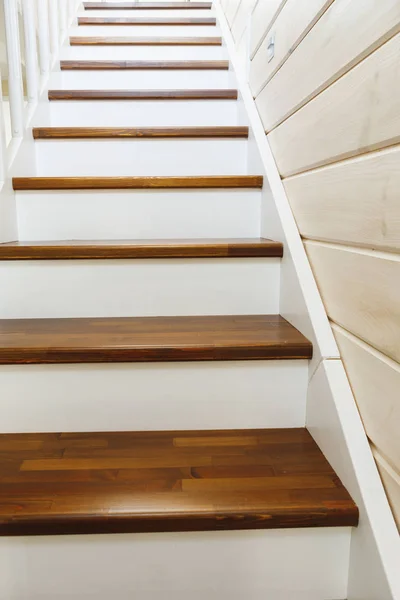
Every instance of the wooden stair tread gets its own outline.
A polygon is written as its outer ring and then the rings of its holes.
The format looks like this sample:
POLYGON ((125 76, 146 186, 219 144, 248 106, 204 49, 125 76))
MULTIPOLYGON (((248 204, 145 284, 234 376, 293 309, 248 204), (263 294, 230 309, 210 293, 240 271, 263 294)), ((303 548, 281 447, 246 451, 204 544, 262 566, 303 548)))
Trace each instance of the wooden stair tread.
POLYGON ((199 60, 165 61, 160 61, 120 60, 63 60, 59 62, 61 70, 157 70, 161 69, 166 70, 229 70, 229 61, 225 60, 199 60))
POLYGON ((85 100, 89 101, 94 100, 227 100, 235 100, 239 97, 236 89, 215 89, 211 90, 203 89, 190 89, 188 90, 50 90, 48 94, 49 100, 85 100))
POLYGON ((12 181, 14 190, 57 190, 90 189, 175 189, 182 188, 193 189, 200 188, 204 189, 223 188, 262 188, 263 182, 263 176, 247 175, 240 176, 189 176, 177 177, 171 176, 161 177, 146 176, 124 177, 15 177, 12 181))
POLYGON ((1 434, 0 477, 1 483, 0 536, 70 534, 263 529, 340 526, 356 526, 358 522, 358 509, 306 428, 265 430, 140 432, 1 434))
POLYGON ((32 241, 4 243, 0 244, 0 260, 37 260, 100 259, 119 259, 202 258, 257 257, 283 257, 283 243, 261 238, 235 238, 221 239, 178 239, 110 240, 102 241, 84 240, 62 241, 32 241))
POLYGON ((133 37, 92 37, 74 36, 70 38, 70 45, 73 46, 154 46, 222 46, 222 37, 133 37))
POLYGON ((0 364, 83 363, 114 362, 146 362, 292 359, 309 359, 312 355, 312 345, 300 332, 279 315, 222 315, 224 316, 88 318, 23 319, 0 319, 0 364))
POLYGON ((212 17, 201 17, 197 18, 175 17, 166 18, 160 17, 78 17, 78 25, 108 25, 112 26, 116 25, 127 26, 141 26, 139 25, 151 26, 216 26, 216 18, 212 17))
POLYGON ((85 10, 101 10, 99 9, 108 10, 106 9, 116 10, 120 9, 127 10, 160 10, 179 9, 177 10, 186 9, 211 9, 213 3, 203 2, 145 2, 89 2, 83 3, 85 10))
POLYGON ((141 139, 152 138, 248 138, 249 128, 246 126, 201 126, 197 127, 189 126, 183 126, 181 127, 129 127, 125 128, 117 127, 34 127, 32 130, 34 139, 84 139, 137 138, 141 139))

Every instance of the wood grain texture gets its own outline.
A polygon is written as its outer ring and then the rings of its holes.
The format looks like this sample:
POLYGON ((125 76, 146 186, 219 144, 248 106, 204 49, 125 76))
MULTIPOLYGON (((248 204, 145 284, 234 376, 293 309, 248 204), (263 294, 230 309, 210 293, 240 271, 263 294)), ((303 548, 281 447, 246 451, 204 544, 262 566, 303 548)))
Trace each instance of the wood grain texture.
POLYGON ((125 60, 112 60, 108 61, 100 60, 64 60, 60 61, 60 70, 160 70, 229 70, 229 61, 225 60, 215 60, 203 61, 199 60, 169 61, 147 61, 125 60))
POLYGON ((222 46, 222 37, 120 37, 94 37, 72 36, 70 39, 70 46, 222 46))
POLYGON ((300 6, 297 0, 288 0, 277 17, 274 26, 274 30, 276 37, 279 41, 276 45, 273 59, 269 61, 268 45, 270 40, 270 36, 266 36, 263 41, 258 50, 253 57, 251 63, 249 83, 254 97, 256 97, 261 90, 280 68, 296 49, 334 0, 308 0, 305 4, 300 6))
POLYGON ((197 127, 184 126, 182 127, 149 127, 143 128, 91 127, 87 128, 83 127, 34 127, 32 131, 34 139, 95 139, 136 138, 244 138, 248 138, 249 128, 245 126, 217 126, 207 127, 203 126, 197 127))
POLYGON ((236 89, 217 89, 209 90, 205 89, 191 90, 186 90, 182 89, 180 90, 49 90, 48 95, 50 101, 65 100, 87 101, 100 100, 184 100, 235 100, 239 97, 236 89))
POLYGON ((284 184, 300 232, 303 237, 317 240, 339 242, 362 247, 400 252, 400 216, 398 194, 400 187, 400 145, 395 147, 368 154, 313 171, 285 179, 284 184))
POLYGON ((400 362, 400 285, 400 261, 398 255, 376 253, 338 246, 333 246, 317 242, 306 241, 305 246, 328 316, 339 325, 395 361, 400 362))
POLYGON ((222 239, 174 239, 118 240, 58 241, 13 242, 0 244, 0 261, 9 260, 59 260, 82 259, 137 259, 186 258, 261 257, 283 257, 283 244, 262 238, 242 238, 222 239))
POLYGON ((12 181, 14 190, 58 190, 89 189, 163 189, 186 188, 190 189, 199 188, 205 189, 220 188, 263 188, 263 176, 242 175, 244 176, 204 176, 164 177, 139 176, 135 177, 27 177, 15 177, 12 181))
MULTIPOLYGON (((400 3, 396 0, 386 0, 372 5, 368 2, 354 2, 350 0, 335 0, 288 58, 263 91, 258 100, 263 109, 263 120, 266 131, 270 131, 338 79, 367 57, 400 31, 400 3)), ((289 19, 293 23, 302 20, 304 11, 302 6, 294 0, 289 0, 293 4, 289 19)), ((278 46, 283 43, 285 25, 279 26, 279 17, 275 24, 278 46)), ((319 9, 316 3, 315 12, 319 9)))
POLYGON ((342 328, 334 324, 333 330, 362 419, 368 437, 379 451, 388 458, 393 465, 400 471, 400 438, 399 434, 400 414, 400 364, 389 359, 384 355, 350 334, 342 328))
POLYGON ((212 17, 187 18, 183 17, 177 18, 166 18, 156 17, 152 18, 146 17, 139 18, 129 17, 77 17, 78 25, 91 26, 103 25, 108 26, 216 26, 216 19, 212 17))
POLYGON ((264 430, 90 433, 70 434, 9 434, 0 436, 0 444, 4 451, 0 455, 0 535, 47 535, 70 534, 265 529, 306 527, 355 526, 358 522, 358 509, 306 429, 264 430))
MULTIPOLYGON (((285 177, 363 153, 394 145, 400 142, 400 122, 398 106, 398 99, 400 95, 400 78, 398 74, 400 62, 400 34, 388 42, 278 127, 271 132, 268 136, 280 173, 285 177)), ((260 109, 259 95, 257 101, 260 109)))
POLYGON ((139 2, 88 2, 84 3, 85 10, 114 10, 118 9, 129 10, 162 10, 179 9, 177 10, 185 9, 189 10, 194 9, 211 9, 213 3, 203 2, 145 2, 139 2))
POLYGON ((232 360, 309 359, 312 354, 312 345, 302 334, 279 315, 242 316, 151 317, 119 318, 26 319, 0 319, 0 364, 90 363, 129 362, 209 361, 232 360))
POLYGON ((392 511, 400 534, 400 470, 396 471, 392 467, 379 452, 378 450, 373 447, 373 453, 383 485, 387 494, 392 511))

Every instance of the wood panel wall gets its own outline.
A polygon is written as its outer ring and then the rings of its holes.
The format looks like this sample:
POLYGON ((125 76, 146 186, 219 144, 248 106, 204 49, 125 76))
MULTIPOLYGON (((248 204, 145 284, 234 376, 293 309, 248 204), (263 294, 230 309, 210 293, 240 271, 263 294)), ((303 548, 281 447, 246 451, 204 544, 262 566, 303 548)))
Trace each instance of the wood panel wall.
POLYGON ((222 0, 236 45, 248 49, 249 84, 272 149, 326 308, 394 515, 400 528, 400 0, 257 0, 222 0), (267 49, 272 37, 275 41, 275 52, 271 61, 267 49))

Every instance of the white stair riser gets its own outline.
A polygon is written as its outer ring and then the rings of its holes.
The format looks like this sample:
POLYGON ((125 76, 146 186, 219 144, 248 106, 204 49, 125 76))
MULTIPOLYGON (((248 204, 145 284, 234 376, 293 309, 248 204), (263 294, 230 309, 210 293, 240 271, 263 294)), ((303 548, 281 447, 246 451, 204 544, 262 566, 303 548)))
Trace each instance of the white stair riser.
POLYGON ((2 293, 0 299, 0 318, 34 318, 146 316, 172 315, 257 314, 279 313, 279 279, 280 259, 240 258, 236 259, 114 260, 80 260, 0 262, 0 279, 2 283, 2 293))
POLYGON ((48 108, 49 116, 46 122, 41 118, 37 120, 36 126, 85 127, 101 127, 182 126, 218 126, 245 125, 242 119, 239 123, 238 112, 238 103, 234 100, 164 100, 149 101, 145 100, 131 101, 53 101, 49 103, 48 108))
POLYGON ((226 70, 175 70, 158 69, 154 70, 110 70, 98 71, 90 70, 62 71, 53 73, 50 77, 49 89, 84 89, 88 90, 95 89, 118 89, 129 90, 162 89, 166 90, 173 89, 208 89, 235 88, 236 81, 233 72, 226 70))
POLYGON ((159 140, 151 139, 93 140, 36 140, 37 176, 110 176, 134 176, 138 175, 149 176, 159 175, 170 176, 199 175, 241 175, 247 173, 247 140, 242 139, 163 139, 159 140))
POLYGON ((0 397, 0 432, 115 431, 264 428, 304 427, 308 373, 308 360, 279 360, 275 361, 216 361, 197 362, 43 365, 22 365, 0 366, 2 393, 0 397))
POLYGON ((17 192, 18 229, 20 240, 118 239, 155 238, 259 237, 260 233, 260 211, 261 193, 257 190, 234 189, 230 190, 133 190, 53 191, 17 192))
POLYGON ((70 536, 28 537, 3 539, 0 545, 2 563, 1 598, 9 600, 93 600, 133 600, 261 600, 338 600, 346 597, 351 528, 300 529, 257 531, 224 531, 216 532, 70 536))
POLYGON ((225 60, 228 58, 226 48, 219 46, 73 46, 62 49, 61 56, 61 60, 165 60, 225 60))

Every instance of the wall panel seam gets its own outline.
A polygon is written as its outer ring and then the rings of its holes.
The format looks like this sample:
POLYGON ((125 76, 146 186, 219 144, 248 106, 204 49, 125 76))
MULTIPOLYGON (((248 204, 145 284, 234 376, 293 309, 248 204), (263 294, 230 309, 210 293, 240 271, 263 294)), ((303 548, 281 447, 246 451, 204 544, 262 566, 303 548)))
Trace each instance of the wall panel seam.
MULTIPOLYGON (((252 60, 257 52, 264 41, 266 37, 271 30, 275 23, 278 17, 285 5, 288 0, 282 0, 282 1, 276 12, 273 16, 270 22, 268 27, 260 39, 258 44, 254 51, 252 52, 250 56, 250 60, 252 60)), ((256 7, 259 3, 258 1, 252 12, 252 15, 254 12, 256 7)))

